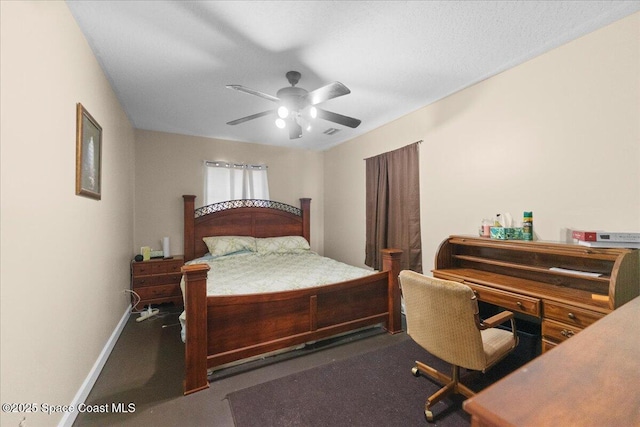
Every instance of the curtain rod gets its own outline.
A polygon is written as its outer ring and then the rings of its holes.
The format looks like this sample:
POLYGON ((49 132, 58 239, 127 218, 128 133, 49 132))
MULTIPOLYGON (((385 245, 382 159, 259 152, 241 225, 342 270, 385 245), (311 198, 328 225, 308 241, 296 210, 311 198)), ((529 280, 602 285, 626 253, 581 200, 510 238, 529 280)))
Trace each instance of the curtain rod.
MULTIPOLYGON (((420 144, 424 141, 423 140, 419 140, 411 144, 407 144, 406 146, 398 148, 398 149, 402 148, 415 144, 420 144)), ((368 158, 364 158, 363 160, 366 160, 371 158, 376 157, 382 154, 384 154, 386 153, 381 153, 381 154, 375 155, 368 158)), ((392 150, 390 151, 394 151, 396 150, 392 150)))

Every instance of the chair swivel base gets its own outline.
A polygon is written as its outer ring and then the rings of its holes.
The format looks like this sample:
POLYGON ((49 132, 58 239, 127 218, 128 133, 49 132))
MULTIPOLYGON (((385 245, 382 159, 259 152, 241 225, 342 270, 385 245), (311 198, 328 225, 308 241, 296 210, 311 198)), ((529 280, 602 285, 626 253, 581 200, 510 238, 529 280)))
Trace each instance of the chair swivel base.
POLYGON ((450 395, 450 394, 457 393, 469 398, 475 395, 473 391, 459 382, 460 378, 459 372, 461 367, 453 365, 452 368, 452 376, 450 377, 440 372, 421 362, 416 361, 412 371, 413 375, 417 377, 422 373, 442 384, 444 384, 444 386, 426 400, 425 407, 425 415, 428 421, 432 422, 434 418, 431 408, 433 405, 450 395))

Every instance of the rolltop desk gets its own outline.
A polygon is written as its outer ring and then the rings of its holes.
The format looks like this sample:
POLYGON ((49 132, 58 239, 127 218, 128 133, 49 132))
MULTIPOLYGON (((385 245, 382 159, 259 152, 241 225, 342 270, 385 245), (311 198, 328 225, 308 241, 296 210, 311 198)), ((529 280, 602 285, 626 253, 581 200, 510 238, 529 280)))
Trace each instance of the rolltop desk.
POLYGON ((502 307, 514 312, 533 316, 541 320, 542 342, 542 353, 577 334, 585 328, 640 294, 640 251, 635 249, 595 248, 578 245, 537 241, 501 240, 468 236, 450 236, 441 243, 436 255, 434 277, 465 283, 473 289, 479 300, 502 307))

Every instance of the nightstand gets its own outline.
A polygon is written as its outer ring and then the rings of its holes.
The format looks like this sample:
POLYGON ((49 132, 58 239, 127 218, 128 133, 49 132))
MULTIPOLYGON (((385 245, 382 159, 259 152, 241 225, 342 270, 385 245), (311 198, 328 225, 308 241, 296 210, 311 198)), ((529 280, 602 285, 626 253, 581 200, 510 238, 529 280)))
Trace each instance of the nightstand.
MULTIPOLYGON (((180 283, 182 275, 181 268, 184 264, 184 260, 182 256, 175 256, 170 259, 154 259, 147 261, 136 262, 132 260, 131 267, 131 281, 132 289, 140 296, 141 300, 133 309, 136 310, 142 310, 145 305, 158 304, 168 302, 172 302, 178 306, 182 306, 183 302, 182 293, 180 287, 180 283)), ((135 298, 131 302, 135 302, 135 298)))

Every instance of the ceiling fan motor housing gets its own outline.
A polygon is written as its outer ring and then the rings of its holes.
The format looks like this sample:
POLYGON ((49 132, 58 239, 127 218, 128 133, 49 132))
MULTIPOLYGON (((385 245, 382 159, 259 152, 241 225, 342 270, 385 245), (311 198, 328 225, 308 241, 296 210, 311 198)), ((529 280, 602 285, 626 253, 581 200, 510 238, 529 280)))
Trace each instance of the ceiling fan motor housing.
POLYGON ((302 88, 294 87, 286 87, 279 90, 278 91, 276 96, 281 99, 286 107, 294 111, 298 111, 306 107, 309 103, 306 97, 308 91, 302 88))

